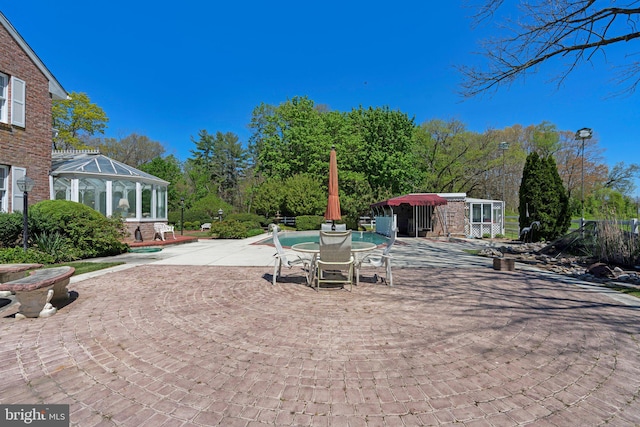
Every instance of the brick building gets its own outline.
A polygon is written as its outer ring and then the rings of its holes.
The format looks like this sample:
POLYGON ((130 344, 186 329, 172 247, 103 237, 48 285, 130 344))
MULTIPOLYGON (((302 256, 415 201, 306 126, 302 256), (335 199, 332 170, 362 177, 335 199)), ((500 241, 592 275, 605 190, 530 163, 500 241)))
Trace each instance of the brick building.
POLYGON ((0 211, 6 212, 23 211, 23 195, 16 186, 16 181, 26 175, 34 181, 35 185, 29 195, 29 204, 50 198, 50 186, 49 175, 51 166, 52 144, 52 100, 66 99, 68 94, 3 14, 0 11, 0 211))

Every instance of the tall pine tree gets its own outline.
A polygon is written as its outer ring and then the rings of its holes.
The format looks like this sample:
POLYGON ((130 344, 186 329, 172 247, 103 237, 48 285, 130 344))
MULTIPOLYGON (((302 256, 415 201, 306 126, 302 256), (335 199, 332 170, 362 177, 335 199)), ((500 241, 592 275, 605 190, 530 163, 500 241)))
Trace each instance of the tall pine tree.
POLYGON ((550 155, 542 158, 534 151, 527 156, 520 188, 519 219, 520 228, 530 227, 534 222, 539 222, 539 226, 533 226, 530 232, 531 241, 552 240, 566 233, 570 224, 569 199, 558 172, 554 158, 550 155))

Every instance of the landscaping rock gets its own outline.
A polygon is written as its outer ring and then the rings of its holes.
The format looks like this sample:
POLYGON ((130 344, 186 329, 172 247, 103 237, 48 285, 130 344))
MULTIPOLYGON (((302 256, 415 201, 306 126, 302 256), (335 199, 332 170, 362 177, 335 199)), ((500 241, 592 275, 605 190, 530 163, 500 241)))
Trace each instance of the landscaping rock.
POLYGON ((590 274, 594 275, 595 277, 602 278, 604 277, 609 278, 614 278, 617 276, 612 269, 607 265, 603 263, 596 263, 589 266, 586 271, 590 274))

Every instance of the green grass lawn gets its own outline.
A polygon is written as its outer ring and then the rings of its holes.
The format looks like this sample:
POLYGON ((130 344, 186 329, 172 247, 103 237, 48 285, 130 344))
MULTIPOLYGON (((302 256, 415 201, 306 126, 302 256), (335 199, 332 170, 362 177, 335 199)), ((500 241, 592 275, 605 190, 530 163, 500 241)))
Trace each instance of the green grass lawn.
POLYGON ((640 289, 632 288, 623 286, 613 285, 604 284, 603 286, 616 291, 639 298, 640 298, 640 289))
POLYGON ((72 262, 58 264, 46 265, 45 268, 49 268, 65 266, 70 266, 75 268, 74 275, 77 275, 90 272, 112 267, 119 265, 126 264, 123 262, 97 262, 77 261, 72 262))

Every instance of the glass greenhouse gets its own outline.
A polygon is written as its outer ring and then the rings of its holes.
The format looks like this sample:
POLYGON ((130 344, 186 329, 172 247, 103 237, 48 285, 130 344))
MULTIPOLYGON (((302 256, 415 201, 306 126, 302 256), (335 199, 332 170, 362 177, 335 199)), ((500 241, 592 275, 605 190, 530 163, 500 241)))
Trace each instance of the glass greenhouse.
POLYGON ((129 223, 162 222, 167 220, 167 194, 168 182, 120 162, 111 159, 95 151, 54 151, 52 155, 52 170, 50 176, 51 199, 76 201, 90 207, 109 217, 118 212, 129 223))

